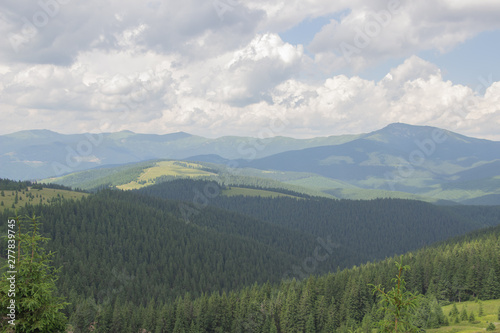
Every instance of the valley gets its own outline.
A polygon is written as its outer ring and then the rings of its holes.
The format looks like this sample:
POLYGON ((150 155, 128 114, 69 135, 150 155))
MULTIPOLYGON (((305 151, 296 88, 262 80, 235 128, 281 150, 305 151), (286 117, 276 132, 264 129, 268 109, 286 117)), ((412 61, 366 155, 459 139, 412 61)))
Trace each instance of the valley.
MULTIPOLYGON (((374 133, 292 142, 301 149, 285 150, 293 144, 285 138, 268 139, 268 143, 277 153, 252 159, 237 159, 229 147, 246 139, 232 137, 208 142, 185 133, 165 136, 141 136, 127 131, 106 135, 106 150, 117 144, 140 147, 148 139, 156 148, 169 149, 178 144, 203 144, 206 153, 220 144, 228 150, 225 155, 198 155, 187 158, 159 156, 132 161, 124 159, 97 166, 81 163, 78 170, 33 181, 2 179, 0 219, 6 221, 15 216, 39 216, 39 232, 48 239, 44 249, 54 254, 51 265, 58 267, 57 294, 69 302, 63 310, 68 332, 131 332, 378 332, 377 323, 389 320, 380 313, 386 310, 373 290, 375 284, 389 291, 399 260, 410 267, 404 273, 405 289, 421 296, 411 314, 411 325, 427 332, 482 332, 492 321, 498 330, 494 316, 500 297, 500 217, 497 142, 473 139, 432 128, 395 124, 374 133), (415 144, 426 160, 413 160, 412 171, 404 178, 400 173, 401 157, 411 151, 415 144), (448 314, 453 305, 478 313, 475 321, 458 320, 448 314), (479 303, 484 309, 479 317, 479 303)), ((32 133, 40 144, 52 144, 42 138, 47 132, 32 133)), ((33 136, 17 134, 10 137, 26 142, 33 136)), ((8 239, 0 239, 0 248, 7 249, 8 239)), ((6 264, 8 254, 1 252, 0 263, 6 264)), ((9 225, 1 224, 0 233, 7 234, 9 225)), ((28 247, 20 251, 28 258, 28 247)))

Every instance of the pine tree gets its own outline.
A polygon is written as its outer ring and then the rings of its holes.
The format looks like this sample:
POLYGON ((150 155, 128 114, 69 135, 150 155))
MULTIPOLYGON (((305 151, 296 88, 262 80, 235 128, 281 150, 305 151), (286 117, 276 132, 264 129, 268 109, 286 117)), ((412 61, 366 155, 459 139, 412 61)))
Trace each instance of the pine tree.
POLYGON ((464 306, 461 313, 460 317, 461 321, 465 321, 468 320, 469 316, 465 307, 466 306, 464 306))
POLYGON ((473 311, 471 311, 469 318, 470 319, 468 319, 470 323, 474 323, 475 321, 475 316, 473 311))
POLYGON ((314 315, 312 314, 310 314, 306 322, 305 328, 305 332, 308 333, 312 333, 317 332, 315 325, 314 315))
POLYGON ((363 333, 371 333, 373 328, 373 319, 370 313, 367 313, 363 319, 362 323, 362 327, 361 329, 363 333))
POLYGON ((479 317, 484 316, 484 310, 482 302, 479 302, 479 310, 478 315, 479 317))
POLYGON ((459 312, 457 307, 455 303, 454 303, 452 308, 449 313, 450 318, 451 317, 455 317, 459 315, 459 312))
POLYGON ((500 297, 500 288, 498 279, 494 268, 490 268, 489 273, 484 283, 483 290, 483 295, 485 300, 494 299, 500 297))
MULTIPOLYGON (((67 319, 65 315, 60 311, 68 305, 62 298, 55 295, 57 291, 55 283, 58 277, 59 269, 53 269, 50 265, 51 259, 54 254, 52 252, 46 253, 41 244, 45 243, 49 239, 41 236, 39 232, 40 224, 37 216, 27 217, 22 218, 16 217, 15 219, 18 228, 15 237, 17 248, 15 268, 7 264, 6 271, 11 271, 15 269, 15 295, 13 299, 9 295, 10 281, 6 279, 10 277, 5 272, 0 284, 0 302, 1 312, 0 327, 7 327, 6 314, 7 307, 14 298, 16 313, 15 322, 16 332, 61 332, 65 330, 67 319), (24 232, 27 228, 29 232, 24 232)), ((14 229, 13 224, 9 224, 9 230, 14 229)))

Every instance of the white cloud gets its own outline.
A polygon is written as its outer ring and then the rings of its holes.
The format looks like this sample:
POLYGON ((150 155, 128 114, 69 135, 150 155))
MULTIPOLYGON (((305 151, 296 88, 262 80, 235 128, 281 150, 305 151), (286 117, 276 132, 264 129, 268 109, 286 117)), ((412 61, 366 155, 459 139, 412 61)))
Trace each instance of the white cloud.
POLYGON ((213 78, 216 84, 212 84, 210 88, 213 95, 218 101, 225 101, 231 104, 242 106, 258 102, 266 97, 272 88, 281 82, 289 78, 300 71, 303 54, 303 48, 300 46, 295 47, 282 41, 277 34, 265 34, 256 36, 247 46, 235 52, 231 60, 225 66, 222 73, 216 73, 216 77, 213 78))
MULTIPOLYGON (((477 92, 468 87, 444 80, 438 67, 413 55, 422 50, 438 50, 445 52, 482 31, 499 28, 500 2, 491 0, 476 1, 448 0, 401 1, 400 6, 389 6, 397 0, 305 1, 224 0, 152 1, 146 2, 109 0, 105 1, 62 2, 54 15, 50 15, 36 2, 3 2, 0 6, 0 34, 7 37, 0 40, 0 111, 3 119, 10 119, 0 125, 0 134, 29 128, 47 128, 63 132, 130 130, 161 133, 182 130, 202 135, 255 135, 268 126, 272 118, 285 115, 288 120, 285 135, 306 136, 367 132, 396 121, 439 126, 481 136, 498 138, 500 87, 499 82, 490 82, 477 92), (307 49, 316 58, 312 59, 304 52, 304 46, 285 43, 278 34, 306 20, 321 17, 337 17, 319 31, 307 49), (378 82, 363 79, 357 76, 336 75, 334 71, 348 67, 360 71, 390 57, 407 59, 378 82), (17 53, 12 47, 12 34, 21 34, 22 40, 17 53), (49 16, 47 22, 33 29, 34 21, 44 13, 49 16), (306 76, 312 67, 312 78, 306 76)), ((43 0, 52 4, 60 0, 43 0)))
POLYGON ((500 3, 492 1, 480 1, 428 0, 414 1, 391 0, 387 1, 365 1, 358 6, 353 6, 351 12, 339 20, 333 20, 318 32, 309 46, 320 64, 329 66, 333 71, 347 66, 359 71, 384 59, 406 57, 421 51, 434 49, 445 52, 483 31, 500 28, 500 22, 497 18, 500 13, 500 3))
POLYGON ((259 10, 250 10, 244 6, 239 6, 221 19, 213 5, 213 1, 190 0, 184 1, 140 2, 129 0, 114 0, 104 1, 90 0, 83 2, 52 0, 46 0, 39 2, 3 2, 0 6, 0 34, 7 37, 0 40, 0 60, 11 62, 18 61, 69 65, 76 60, 79 54, 93 49, 121 51, 131 49, 138 51, 153 50, 158 53, 178 52, 189 58, 195 59, 204 58, 209 55, 213 56, 240 46, 253 38, 256 26, 262 18, 263 12, 259 10), (45 7, 39 3, 51 5, 45 7))
POLYGON ((500 97, 500 85, 498 81, 485 88, 487 92, 482 96, 468 87, 443 80, 440 70, 436 66, 416 57, 411 57, 399 66, 391 70, 385 78, 378 82, 368 81, 355 76, 350 78, 342 75, 327 79, 321 86, 310 86, 290 80, 278 87, 279 94, 274 95, 275 101, 286 104, 287 112, 295 127, 289 130, 303 132, 305 127, 317 135, 326 135, 336 133, 354 133, 374 130, 393 122, 403 122, 419 125, 430 125, 472 134, 479 135, 477 128, 483 128, 482 136, 492 138, 500 139, 494 127, 500 123, 499 101, 500 97))

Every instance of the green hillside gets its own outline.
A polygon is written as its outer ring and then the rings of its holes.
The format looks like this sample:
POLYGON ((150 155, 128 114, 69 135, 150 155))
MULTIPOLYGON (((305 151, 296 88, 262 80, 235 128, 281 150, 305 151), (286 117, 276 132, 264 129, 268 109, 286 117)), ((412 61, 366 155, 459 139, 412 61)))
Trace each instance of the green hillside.
POLYGON ((159 177, 175 177, 173 178, 181 177, 185 178, 198 177, 204 177, 215 176, 216 174, 212 172, 204 170, 203 166, 199 164, 190 162, 170 161, 161 161, 155 163, 153 167, 144 168, 139 176, 134 180, 128 183, 115 186, 119 189, 126 190, 136 189, 154 184, 155 184, 159 177))
POLYGON ((32 205, 41 204, 46 205, 54 203, 59 203, 64 200, 77 200, 89 195, 85 193, 74 191, 64 187, 55 185, 50 185, 49 187, 27 181, 22 182, 18 182, 0 178, 0 212, 9 209, 13 211, 21 208, 27 205, 32 205))
POLYGON ((443 327, 436 329, 430 329, 426 332, 447 333, 468 333, 485 332, 487 327, 492 323, 495 325, 495 329, 487 332, 500 332, 500 320, 499 316, 500 306, 500 299, 495 300, 476 301, 456 302, 442 307, 444 314, 448 316, 450 324, 449 326, 443 327), (469 317, 472 311, 475 318, 475 322, 471 322, 468 320, 461 320, 460 315, 456 316, 450 315, 450 311, 452 311, 453 307, 456 307, 460 314, 463 313, 464 308, 469 317), (479 315, 480 311, 480 307, 482 307, 483 315, 479 315), (455 318, 458 317, 458 324, 455 318))
MULTIPOLYGON (((378 198, 394 198, 420 200, 430 202, 437 202, 441 201, 435 198, 395 191, 375 190, 365 189, 340 181, 307 173, 287 172, 275 172, 248 168, 238 169, 236 175, 228 171, 227 166, 203 162, 198 163, 182 161, 164 160, 159 160, 109 168, 96 169, 79 172, 56 178, 47 179, 43 181, 86 190, 93 190, 104 187, 114 187, 125 190, 138 189, 165 181, 169 181, 180 178, 210 178, 216 180, 222 184, 235 187, 242 186, 259 186, 263 188, 284 189, 315 196, 320 196, 332 198, 355 199, 366 200, 378 198)), ((225 191, 225 195, 235 195, 239 194, 252 195, 269 195, 269 193, 258 193, 254 191, 233 189, 230 193, 225 191)))
POLYGON ((114 187, 121 189, 128 190, 135 189, 154 184, 160 179, 174 179, 178 177, 201 177, 214 176, 215 174, 202 165, 197 163, 168 160, 159 160, 136 163, 122 166, 105 168, 88 170, 74 173, 60 177, 47 179, 42 182, 54 183, 66 186, 88 190, 94 190, 99 188, 114 187))
POLYGON ((156 163, 153 161, 147 161, 134 164, 112 167, 93 169, 72 173, 60 177, 44 179, 40 182, 45 183, 52 183, 75 188, 79 188, 85 190, 94 190, 98 188, 123 185, 129 183, 138 179, 145 169, 153 167, 156 163))
POLYGON ((86 196, 86 193, 64 190, 47 188, 39 189, 34 189, 30 187, 26 190, 18 191, 1 191, 5 194, 0 196, 0 210, 9 209, 18 209, 26 204, 36 204, 40 203, 45 204, 50 204, 53 202, 68 199, 80 199, 86 196))
POLYGON ((311 196, 320 196, 333 198, 334 196, 316 189, 282 182, 278 180, 284 177, 288 179, 297 175, 273 175, 269 172, 260 170, 243 169, 235 171, 229 170, 227 166, 203 162, 198 163, 185 161, 163 160, 156 160, 115 167, 88 170, 71 174, 56 178, 47 179, 42 182, 60 185, 92 191, 102 188, 116 188, 124 190, 132 190, 146 187, 159 183, 185 178, 195 178, 212 179, 223 185, 232 186, 233 190, 225 192, 225 195, 233 195, 245 193, 245 195, 269 195, 269 191, 274 193, 273 196, 283 192, 291 191, 311 196), (255 191, 248 190, 249 187, 257 187, 263 190, 268 188, 268 192, 263 192, 259 194, 255 191), (244 190, 235 188, 248 188, 244 190))

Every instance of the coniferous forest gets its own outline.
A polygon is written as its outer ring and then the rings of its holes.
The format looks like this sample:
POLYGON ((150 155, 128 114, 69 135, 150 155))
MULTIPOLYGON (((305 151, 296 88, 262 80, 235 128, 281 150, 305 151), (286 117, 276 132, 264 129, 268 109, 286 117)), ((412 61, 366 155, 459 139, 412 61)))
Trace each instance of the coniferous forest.
MULTIPOLYGON (((391 279, 398 273, 395 263, 401 260, 411 268, 403 273, 407 291, 422 296, 412 316, 412 327, 423 329, 446 325, 448 319, 440 311, 440 305, 448 302, 500 298, 500 211, 499 207, 439 206, 411 200, 381 199, 369 201, 335 200, 316 197, 289 197, 269 198, 220 195, 225 188, 210 181, 176 180, 134 191, 102 190, 78 200, 57 200, 48 205, 25 204, 16 214, 39 217, 39 232, 49 241, 43 246, 54 254, 50 265, 57 268, 56 295, 68 303, 62 311, 72 332, 345 332, 356 330, 371 332, 384 317, 374 286, 379 284, 385 290, 391 289, 391 279)), ((0 217, 4 222, 16 213, 5 208, 0 217)), ((1 248, 7 249, 7 239, 2 239, 1 248)), ((7 226, 2 224, 2 234, 7 234, 7 226)))

